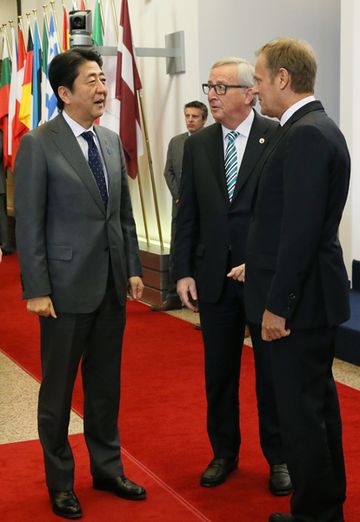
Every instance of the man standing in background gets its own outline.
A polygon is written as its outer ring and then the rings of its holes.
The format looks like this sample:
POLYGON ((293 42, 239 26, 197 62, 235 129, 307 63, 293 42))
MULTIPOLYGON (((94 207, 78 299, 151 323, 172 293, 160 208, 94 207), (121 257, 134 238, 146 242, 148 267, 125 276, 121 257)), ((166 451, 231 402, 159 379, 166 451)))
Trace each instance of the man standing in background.
POLYGON ((167 158, 164 172, 164 176, 172 197, 172 208, 171 237, 169 263, 169 278, 167 294, 165 300, 160 306, 154 305, 151 308, 152 311, 163 311, 179 309, 183 306, 176 292, 176 284, 174 276, 174 260, 173 256, 174 248, 175 230, 179 199, 184 145, 187 137, 202 129, 206 123, 208 112, 206 105, 199 101, 193 101, 185 104, 184 109, 185 121, 188 132, 177 135, 170 140, 167 153, 167 158))
POLYGON ((313 97, 317 66, 313 51, 307 43, 283 37, 267 43, 259 51, 255 69, 254 93, 258 95, 262 113, 280 120, 281 129, 266 153, 261 170, 254 216, 249 231, 246 261, 245 300, 248 319, 268 349, 276 394, 276 401, 286 460, 294 487, 291 503, 291 514, 275 513, 270 516, 269 522, 344 522, 343 507, 346 486, 340 413, 336 388, 332 372, 337 326, 349 318, 349 299, 348 280, 338 236, 338 230, 349 187, 350 158, 344 137, 333 121, 327 116, 321 103, 313 97))
MULTIPOLYGON (((178 293, 184 305, 194 311, 199 309, 205 352, 205 369, 207 404, 207 429, 214 457, 201 475, 200 484, 205 487, 217 486, 225 481, 229 473, 237 468, 241 441, 239 421, 239 384, 241 357, 246 323, 243 292, 243 273, 239 266, 244 263, 248 229, 253 207, 257 184, 256 167, 278 126, 275 122, 260 116, 252 109, 255 101, 252 91, 254 67, 245 60, 231 57, 215 63, 211 68, 208 83, 203 84, 203 92, 208 95, 209 106, 216 123, 189 137, 185 143, 181 191, 175 238, 175 273, 178 293)), ((270 467, 269 488, 274 495, 287 495, 291 489, 291 483, 283 456, 271 374, 269 370, 269 352, 254 345, 261 447, 270 467)))

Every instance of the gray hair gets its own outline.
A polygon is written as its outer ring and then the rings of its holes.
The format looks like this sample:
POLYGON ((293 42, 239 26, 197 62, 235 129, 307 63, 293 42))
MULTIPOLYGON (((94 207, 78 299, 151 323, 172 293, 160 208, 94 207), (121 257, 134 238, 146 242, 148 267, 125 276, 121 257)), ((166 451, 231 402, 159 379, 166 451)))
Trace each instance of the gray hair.
MULTIPOLYGON (((255 70, 254 66, 246 60, 242 58, 238 57, 226 57, 219 60, 212 64, 211 70, 224 65, 236 65, 238 70, 237 77, 239 84, 245 85, 250 88, 254 86, 255 82, 254 75, 255 70)), ((254 95, 253 105, 257 104, 256 103, 256 98, 254 95)))

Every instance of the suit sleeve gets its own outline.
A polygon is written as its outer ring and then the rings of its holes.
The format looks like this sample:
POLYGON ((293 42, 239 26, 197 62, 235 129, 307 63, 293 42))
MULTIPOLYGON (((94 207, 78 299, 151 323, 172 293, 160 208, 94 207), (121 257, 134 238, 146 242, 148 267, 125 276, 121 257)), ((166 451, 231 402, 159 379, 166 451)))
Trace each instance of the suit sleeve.
POLYGON ((14 200, 16 223, 16 242, 23 288, 23 298, 32 298, 51 294, 51 287, 47 263, 46 238, 47 175, 47 167, 44 154, 38 139, 31 134, 26 134, 22 139, 17 155, 14 171, 14 181, 15 185, 14 200))
POLYGON ((191 140, 186 140, 184 148, 182 175, 180 189, 180 198, 177 217, 177 221, 175 233, 174 254, 175 276, 176 280, 186 277, 193 277, 193 261, 195 248, 198 235, 198 208, 196 194, 196 188, 193 175, 192 160, 191 140))
POLYGON ((283 173, 283 195, 284 203, 276 271, 268 294, 267 309, 280 316, 290 318, 301 295, 303 283, 310 271, 319 250, 326 216, 329 186, 329 172, 331 168, 331 152, 328 144, 318 129, 313 126, 303 126, 294 129, 289 137, 283 173))
POLYGON ((171 139, 168 146, 166 163, 164 170, 164 175, 167 185, 174 200, 179 200, 179 188, 177 179, 175 174, 174 159, 174 141, 175 140, 171 139))

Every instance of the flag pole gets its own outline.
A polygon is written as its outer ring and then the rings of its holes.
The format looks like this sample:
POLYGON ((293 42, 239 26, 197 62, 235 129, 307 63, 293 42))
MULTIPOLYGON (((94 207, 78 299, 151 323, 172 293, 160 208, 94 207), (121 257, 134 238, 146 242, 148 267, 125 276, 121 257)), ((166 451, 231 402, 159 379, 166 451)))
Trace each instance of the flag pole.
POLYGON ((148 135, 147 126, 144 110, 142 99, 140 92, 138 97, 139 101, 141 115, 143 126, 143 132, 145 140, 147 155, 149 171, 153 197, 158 232, 161 251, 164 247, 161 225, 159 209, 156 189, 154 172, 149 139, 148 135))

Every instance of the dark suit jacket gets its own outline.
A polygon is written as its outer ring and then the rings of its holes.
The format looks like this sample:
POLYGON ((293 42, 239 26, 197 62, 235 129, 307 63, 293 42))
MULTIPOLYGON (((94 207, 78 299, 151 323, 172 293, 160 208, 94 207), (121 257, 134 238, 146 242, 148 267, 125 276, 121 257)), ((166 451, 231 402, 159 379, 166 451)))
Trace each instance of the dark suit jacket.
POLYGON ((200 299, 205 302, 215 302, 219 299, 228 267, 230 253, 232 267, 245 261, 245 251, 248 228, 251 215, 257 182, 255 171, 256 165, 267 146, 274 131, 277 127, 276 123, 260 116, 256 112, 240 168, 232 203, 229 202, 226 184, 224 162, 223 138, 221 125, 216 123, 189 137, 185 142, 180 201, 175 238, 175 279, 191 276, 195 278, 200 299))
POLYGON ((22 139, 15 165, 15 195, 16 235, 21 271, 24 298, 51 295, 56 311, 70 313, 84 313, 94 311, 101 302, 106 288, 110 261, 117 292, 121 303, 125 303, 128 276, 141 275, 141 271, 135 225, 132 213, 124 156, 118 135, 104 127, 95 126, 107 170, 109 186, 109 200, 106 210, 93 175, 74 135, 63 116, 59 115, 53 120, 25 135, 22 139))
POLYGON ((260 324, 265 307, 277 315, 287 318, 288 327, 306 328, 338 325, 349 317, 348 290, 348 281, 338 237, 338 229, 349 187, 350 158, 344 137, 332 120, 328 117, 319 101, 314 101, 301 108, 289 119, 272 143, 263 159, 254 217, 250 227, 246 265, 245 297, 248 320, 260 324))
POLYGON ((172 217, 176 218, 178 206, 177 208, 176 202, 180 196, 180 183, 181 179, 184 145, 189 134, 186 132, 173 137, 169 142, 166 162, 164 170, 164 176, 168 187, 172 196, 173 201, 172 208, 172 217))

